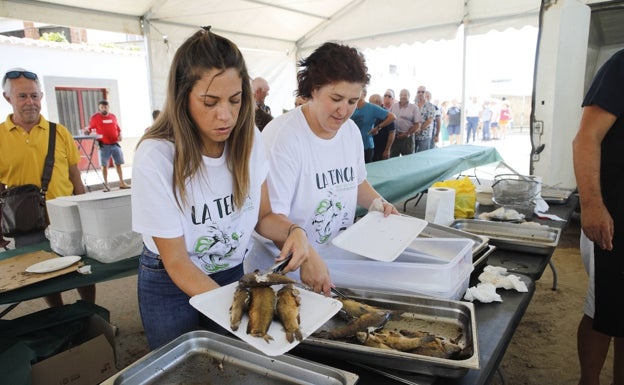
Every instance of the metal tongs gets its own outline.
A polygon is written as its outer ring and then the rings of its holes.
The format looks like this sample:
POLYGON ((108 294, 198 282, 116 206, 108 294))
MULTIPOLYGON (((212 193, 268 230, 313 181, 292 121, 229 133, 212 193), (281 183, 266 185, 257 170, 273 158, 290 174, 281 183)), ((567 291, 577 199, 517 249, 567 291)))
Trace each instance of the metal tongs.
POLYGON ((342 292, 338 290, 334 287, 331 287, 330 289, 332 293, 336 294, 339 297, 345 299, 350 299, 349 297, 342 292))
POLYGON ((266 271, 266 274, 273 273, 282 273, 282 272, 285 267, 290 261, 292 258, 292 253, 289 253, 287 257, 283 260, 276 263, 272 266, 266 271))

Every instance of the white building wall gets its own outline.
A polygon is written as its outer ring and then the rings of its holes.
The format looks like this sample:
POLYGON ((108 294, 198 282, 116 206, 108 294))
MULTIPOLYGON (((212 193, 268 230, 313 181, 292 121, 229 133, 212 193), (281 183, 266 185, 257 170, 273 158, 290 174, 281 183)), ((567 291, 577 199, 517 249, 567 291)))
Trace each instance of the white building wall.
MULTIPOLYGON (((151 112, 148 76, 145 53, 140 51, 129 51, 63 43, 52 43, 28 39, 8 38, 0 35, 0 69, 2 76, 9 68, 22 67, 38 74, 41 80, 44 94, 41 112, 46 119, 58 122, 58 113, 54 90, 56 86, 73 87, 103 87, 107 89, 111 112, 116 115, 123 132, 122 146, 125 156, 126 164, 131 165, 137 141, 152 121, 151 112)), ((0 102, 0 118, 4 120, 12 111, 9 103, 4 100, 0 102)))

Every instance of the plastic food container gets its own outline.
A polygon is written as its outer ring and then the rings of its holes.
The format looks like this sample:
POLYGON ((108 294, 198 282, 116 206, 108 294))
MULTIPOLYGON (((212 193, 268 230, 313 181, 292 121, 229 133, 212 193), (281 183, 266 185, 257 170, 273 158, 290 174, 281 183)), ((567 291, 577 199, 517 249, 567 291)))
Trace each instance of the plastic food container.
POLYGON ((448 299, 460 299, 467 288, 470 275, 473 269, 472 260, 473 241, 469 239, 462 239, 420 238, 413 241, 397 259, 392 262, 373 261, 355 254, 347 253, 342 253, 339 258, 325 257, 325 261, 330 271, 332 282, 338 286, 349 288, 368 289, 376 289, 394 292, 412 293, 448 299))

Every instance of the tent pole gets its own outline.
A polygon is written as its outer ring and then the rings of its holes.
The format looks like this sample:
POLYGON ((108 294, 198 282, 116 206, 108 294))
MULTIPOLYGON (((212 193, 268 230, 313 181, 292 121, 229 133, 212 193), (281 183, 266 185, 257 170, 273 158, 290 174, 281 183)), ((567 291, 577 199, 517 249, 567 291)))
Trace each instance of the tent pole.
POLYGON ((466 58, 467 40, 468 18, 465 16, 460 29, 463 34, 462 39, 462 79, 461 102, 462 100, 461 109, 460 138, 460 143, 464 143, 465 130, 466 120, 466 81, 467 77, 466 70, 466 58))

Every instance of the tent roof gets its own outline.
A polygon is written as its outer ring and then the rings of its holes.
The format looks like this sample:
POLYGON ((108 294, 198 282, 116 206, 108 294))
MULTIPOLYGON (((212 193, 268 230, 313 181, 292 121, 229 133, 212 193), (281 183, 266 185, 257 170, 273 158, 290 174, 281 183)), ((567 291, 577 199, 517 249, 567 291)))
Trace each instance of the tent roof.
POLYGON ((461 24, 466 21, 473 29, 519 27, 529 24, 536 24, 541 0, 435 0, 219 0, 109 0, 102 2, 90 0, 0 0, 0 17, 143 35, 146 25, 188 28, 211 25, 215 32, 231 37, 240 47, 276 50, 307 51, 328 40, 338 40, 364 48, 368 48, 435 39, 452 38, 461 24))

